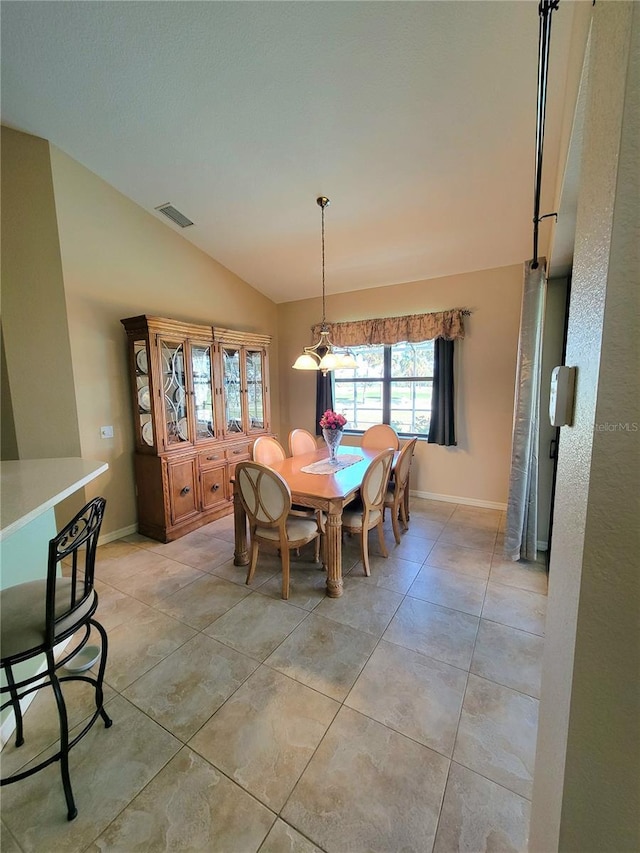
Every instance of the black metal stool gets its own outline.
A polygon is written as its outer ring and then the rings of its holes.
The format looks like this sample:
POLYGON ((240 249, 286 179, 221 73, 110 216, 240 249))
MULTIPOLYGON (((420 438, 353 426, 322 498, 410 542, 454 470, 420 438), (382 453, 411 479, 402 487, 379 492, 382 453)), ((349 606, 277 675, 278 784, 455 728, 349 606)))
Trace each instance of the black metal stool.
POLYGON ((16 718, 16 747, 23 745, 23 720, 19 699, 41 688, 51 686, 56 700, 60 726, 60 748, 56 753, 37 765, 1 780, 2 785, 20 781, 59 760, 69 820, 73 820, 77 814, 69 774, 69 752, 89 730, 98 717, 102 716, 106 729, 113 724, 103 706, 103 681, 106 664, 108 643, 105 630, 93 617, 99 601, 93 587, 96 549, 106 502, 104 498, 98 497, 89 502, 76 516, 49 544, 47 579, 12 586, 0 592, 1 626, 0 666, 6 675, 7 686, 0 688, 0 693, 10 693, 10 699, 2 704, 0 711, 11 706, 16 718), (94 686, 96 710, 81 732, 70 741, 66 707, 61 688, 61 681, 86 681, 94 686), (101 637, 101 654, 97 677, 83 674, 57 675, 57 671, 71 660, 87 644, 92 625, 101 637), (13 667, 40 655, 46 656, 46 671, 15 681, 13 667), (55 646, 81 630, 81 641, 74 640, 72 651, 65 650, 61 658, 54 659, 55 646), (59 566, 70 557, 70 576, 59 576, 59 566))

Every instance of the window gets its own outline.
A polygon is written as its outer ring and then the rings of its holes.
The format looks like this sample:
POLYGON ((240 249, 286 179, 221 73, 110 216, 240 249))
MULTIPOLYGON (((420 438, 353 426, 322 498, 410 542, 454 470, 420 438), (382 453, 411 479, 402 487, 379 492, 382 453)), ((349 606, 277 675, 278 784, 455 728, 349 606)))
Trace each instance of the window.
POLYGON ((359 346, 351 348, 358 364, 356 369, 334 371, 334 408, 347 416, 349 430, 362 431, 377 423, 389 423, 399 434, 428 435, 431 415, 434 362, 434 340, 415 343, 404 342, 392 345, 368 346, 359 346))

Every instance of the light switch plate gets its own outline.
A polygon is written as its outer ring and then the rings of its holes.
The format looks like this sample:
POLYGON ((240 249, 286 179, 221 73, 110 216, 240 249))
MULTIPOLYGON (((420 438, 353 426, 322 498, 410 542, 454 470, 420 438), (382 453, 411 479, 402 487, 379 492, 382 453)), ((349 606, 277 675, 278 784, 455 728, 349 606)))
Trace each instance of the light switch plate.
POLYGON ((114 437, 114 430, 113 426, 110 425, 106 426, 100 426, 100 432, 101 438, 106 439, 114 437))

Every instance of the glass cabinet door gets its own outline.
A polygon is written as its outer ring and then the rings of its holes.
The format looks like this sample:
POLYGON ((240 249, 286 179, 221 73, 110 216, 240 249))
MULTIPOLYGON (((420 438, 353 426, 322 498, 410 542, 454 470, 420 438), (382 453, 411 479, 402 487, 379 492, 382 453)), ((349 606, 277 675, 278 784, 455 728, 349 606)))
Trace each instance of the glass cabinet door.
POLYGON ((241 391, 240 350, 236 347, 224 346, 222 350, 223 366, 223 383, 224 403, 225 433, 243 433, 241 391))
POLYGON ((248 427, 249 431, 256 430, 262 431, 265 427, 264 386, 264 372, 263 351, 246 349, 246 365, 247 405, 248 427))
POLYGON ((198 344, 192 343, 190 348, 194 406, 195 412, 195 442, 214 438, 216 434, 216 429, 212 388, 212 369, 211 346, 207 344, 198 344))
POLYGON ((190 440, 187 415, 185 363, 184 358, 184 343, 160 339, 159 344, 161 367, 161 376, 163 385, 164 408, 166 427, 166 436, 167 446, 173 446, 190 440))
POLYGON ((151 389, 149 371, 149 353, 147 343, 145 339, 133 341, 133 351, 135 368, 138 421, 138 433, 137 442, 153 447, 155 443, 151 410, 151 389))

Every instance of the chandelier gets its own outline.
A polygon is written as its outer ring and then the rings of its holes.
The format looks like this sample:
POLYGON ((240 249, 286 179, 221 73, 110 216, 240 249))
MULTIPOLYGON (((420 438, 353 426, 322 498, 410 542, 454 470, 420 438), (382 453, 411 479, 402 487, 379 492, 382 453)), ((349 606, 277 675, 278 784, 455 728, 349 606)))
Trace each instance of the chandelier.
POLYGON ((340 349, 333 344, 329 336, 329 328, 326 322, 325 299, 325 227, 324 223, 325 209, 331 202, 327 197, 321 196, 316 201, 321 210, 322 234, 322 321, 320 329, 320 338, 316 344, 309 347, 305 347, 303 352, 296 360, 292 367, 298 370, 320 370, 325 376, 328 371, 339 369, 352 369, 357 367, 357 363, 352 353, 347 349, 340 349))

